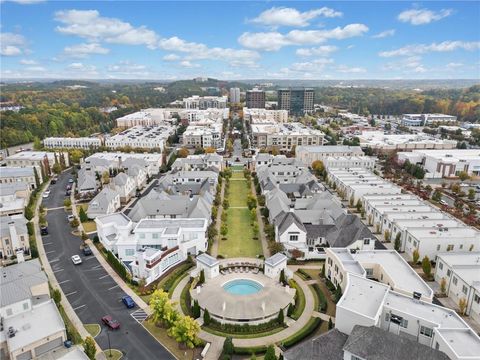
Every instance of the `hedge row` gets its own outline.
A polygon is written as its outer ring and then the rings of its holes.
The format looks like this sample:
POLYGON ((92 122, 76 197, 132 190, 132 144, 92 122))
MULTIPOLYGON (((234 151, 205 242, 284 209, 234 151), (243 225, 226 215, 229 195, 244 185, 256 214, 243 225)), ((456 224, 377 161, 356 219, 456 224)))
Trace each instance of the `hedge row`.
POLYGON ((176 269, 171 273, 167 275, 168 277, 165 282, 161 285, 161 287, 165 292, 169 292, 172 288, 174 288, 177 281, 178 280, 185 274, 185 272, 189 270, 192 266, 193 265, 191 259, 189 258, 186 263, 183 264, 176 269))
POLYGON ((307 280, 311 280, 312 278, 306 271, 302 269, 298 269, 297 272, 302 279, 307 280))
POLYGON ((127 274, 127 270, 125 267, 111 251, 105 250, 106 252, 106 258, 109 263, 112 267, 123 280, 127 282, 128 281, 127 274))
POLYGON ((262 354, 266 352, 267 350, 267 346, 258 346, 256 347, 234 347, 234 353, 238 355, 245 355, 262 354))
POLYGON ((295 303, 293 312, 290 317, 295 320, 298 320, 304 310, 306 301, 305 299, 305 295, 303 291, 299 285, 297 284, 295 280, 291 279, 289 282, 290 287, 294 288, 296 289, 295 298, 294 297, 295 303))
POLYGON ((243 324, 242 325, 236 324, 232 324, 228 323, 222 324, 218 321, 212 318, 210 324, 206 327, 217 331, 231 335, 240 334, 253 334, 262 333, 277 329, 281 325, 276 318, 269 321, 265 323, 255 325, 243 324))
POLYGON ((318 306, 318 311, 325 313, 327 309, 328 304, 325 295, 321 289, 320 288, 318 284, 313 284, 311 286, 319 301, 318 306))
POLYGON ((283 341, 282 340, 282 345, 286 348, 292 347, 313 333, 320 325, 322 321, 321 319, 316 317, 312 317, 303 328, 296 333, 287 338, 283 341))
POLYGON ((193 313, 191 305, 191 301, 190 288, 194 278, 190 278, 189 281, 182 291, 180 297, 180 305, 183 313, 186 315, 193 317, 193 313))

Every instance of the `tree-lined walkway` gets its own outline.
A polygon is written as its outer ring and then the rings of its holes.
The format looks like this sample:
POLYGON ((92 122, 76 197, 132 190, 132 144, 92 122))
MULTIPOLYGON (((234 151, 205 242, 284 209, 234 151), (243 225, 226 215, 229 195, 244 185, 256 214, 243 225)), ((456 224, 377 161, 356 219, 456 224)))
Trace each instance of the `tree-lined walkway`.
POLYGON ((217 255, 225 257, 254 257, 263 254, 261 241, 254 239, 254 232, 251 225, 250 212, 247 202, 249 192, 249 188, 247 180, 244 175, 243 170, 234 170, 230 179, 228 193, 223 194, 228 201, 227 217, 225 221, 227 232, 226 236, 220 235, 220 239, 218 245, 217 255), (221 240, 224 236, 227 240, 221 240))

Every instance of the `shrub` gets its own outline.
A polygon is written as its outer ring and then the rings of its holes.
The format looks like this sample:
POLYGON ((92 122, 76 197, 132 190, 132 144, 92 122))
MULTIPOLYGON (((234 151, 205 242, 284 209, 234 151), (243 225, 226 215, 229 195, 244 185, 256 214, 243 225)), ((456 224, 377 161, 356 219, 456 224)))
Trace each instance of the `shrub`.
POLYGON ((83 223, 84 222, 90 221, 89 220, 89 219, 83 207, 80 207, 79 214, 80 221, 83 223))
POLYGON ((420 255, 418 249, 414 249, 413 253, 412 254, 412 258, 413 264, 417 264, 420 257, 420 255))
POLYGON ((283 341, 282 345, 287 348, 291 347, 304 339, 315 331, 320 325, 322 321, 321 319, 316 317, 312 317, 303 328, 283 341))
POLYGON ((280 310, 277 317, 277 321, 279 325, 284 325, 284 314, 283 309, 280 309, 280 310))
POLYGON ((273 345, 269 345, 267 349, 266 353, 264 357, 264 360, 277 360, 277 358, 275 354, 275 350, 273 345))
POLYGON ((190 260, 180 266, 169 274, 168 277, 161 287, 165 292, 170 292, 170 290, 180 277, 182 277, 192 266, 191 260, 190 260))
POLYGON ((199 318, 201 314, 201 310, 197 300, 194 300, 194 303, 192 309, 192 314, 194 319, 195 319, 199 318))
POLYGON ((211 320, 211 319, 208 309, 206 309, 205 308, 203 317, 204 323, 204 325, 207 326, 210 324, 211 320))
POLYGON ((256 347, 235 347, 234 349, 234 353, 237 355, 243 355, 260 354, 264 353, 267 351, 267 347, 265 346, 258 346, 256 347))
MULTIPOLYGON (((267 322, 255 325, 245 324, 234 324, 228 323, 222 324, 218 321, 216 319, 210 318, 210 323, 208 327, 213 330, 221 332, 225 334, 229 334, 233 335, 240 334, 257 334, 267 332, 279 328, 278 318, 274 319, 267 322)), ((285 326, 282 323, 281 326, 285 326)))
POLYGON ((112 267, 117 273, 124 281, 127 281, 127 271, 125 267, 112 252, 108 251, 107 252, 107 260, 112 267))
POLYGON ((295 320, 299 320, 298 319, 302 313, 305 307, 305 295, 300 287, 295 281, 296 280, 290 279, 289 284, 291 287, 296 289, 294 310, 290 317, 295 320))
POLYGON ((226 337, 224 341, 223 348, 223 354, 226 355, 233 355, 234 351, 234 347, 232 338, 230 337, 226 337))
POLYGON ((429 278, 431 277, 431 264, 429 259, 428 256, 425 256, 422 260, 422 268, 425 275, 429 278))
POLYGON ((302 269, 298 269, 297 273, 298 272, 300 276, 301 277, 305 280, 311 280, 312 278, 309 274, 302 269))
POLYGON ((318 285, 319 284, 313 284, 315 285, 311 285, 314 291, 318 298, 319 302, 318 307, 318 311, 325 313, 327 309, 328 303, 324 293, 322 291, 318 285))

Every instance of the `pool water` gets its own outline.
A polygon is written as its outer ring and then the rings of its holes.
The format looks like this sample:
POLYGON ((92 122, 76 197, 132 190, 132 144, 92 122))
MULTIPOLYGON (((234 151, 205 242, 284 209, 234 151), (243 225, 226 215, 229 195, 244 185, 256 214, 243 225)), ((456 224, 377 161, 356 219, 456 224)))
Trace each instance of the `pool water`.
POLYGON ((236 279, 238 280, 233 280, 223 285, 224 290, 231 294, 236 295, 249 295, 257 293, 264 287, 258 282, 252 280, 242 279, 236 279))

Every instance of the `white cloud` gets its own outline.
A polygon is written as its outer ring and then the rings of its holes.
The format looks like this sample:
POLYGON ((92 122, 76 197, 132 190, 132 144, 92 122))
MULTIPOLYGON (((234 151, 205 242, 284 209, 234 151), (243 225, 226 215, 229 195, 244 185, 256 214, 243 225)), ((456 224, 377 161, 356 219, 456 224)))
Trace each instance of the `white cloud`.
POLYGON ((245 47, 248 48, 267 51, 274 51, 278 50, 284 46, 291 45, 296 45, 319 44, 331 39, 335 39, 339 40, 359 36, 361 36, 368 31, 368 27, 363 24, 350 24, 343 27, 338 27, 328 30, 293 30, 285 34, 282 34, 278 32, 267 32, 251 33, 247 32, 242 34, 238 39, 239 43, 245 47))
POLYGON ((27 5, 41 3, 47 1, 45 0, 3 0, 6 2, 12 2, 17 3, 23 5, 27 5))
POLYGON ((305 57, 314 56, 328 56, 339 49, 335 46, 331 45, 323 45, 325 46, 321 46, 314 48, 301 48, 296 50, 296 55, 305 57))
POLYGON ((13 33, 0 33, 0 54, 3 56, 17 56, 25 53, 26 40, 22 35, 13 33))
POLYGON ((402 12, 398 15, 398 20, 402 22, 407 22, 413 25, 419 25, 428 24, 432 22, 437 21, 449 16, 453 13, 453 9, 443 9, 439 11, 434 11, 427 9, 409 9, 411 10, 406 10, 402 12))
POLYGON ((145 45, 150 48, 155 48, 158 41, 158 36, 154 31, 150 30, 144 26, 136 27, 127 22, 114 18, 101 17, 97 10, 68 10, 64 11, 59 11, 55 13, 55 20, 61 22, 64 26, 57 26, 56 30, 62 34, 73 35, 88 39, 92 41, 103 41, 109 43, 136 45, 145 45))
POLYGON ((26 71, 33 72, 44 72, 47 70, 44 67, 40 66, 32 66, 25 68, 26 71))
POLYGON ((365 73, 367 70, 365 68, 359 67, 349 67, 345 65, 341 65, 337 66, 336 70, 341 73, 365 73))
POLYGON ((312 61, 306 62, 297 62, 292 64, 289 68, 290 70, 297 71, 308 71, 313 73, 317 72, 322 71, 327 64, 332 64, 334 60, 330 59, 326 59, 322 58, 321 59, 317 59, 312 61))
POLYGON ((29 59, 23 59, 19 61, 20 64, 25 65, 36 65, 38 64, 37 61, 29 59))
POLYGON ((463 63, 459 63, 451 62, 446 65, 446 67, 449 69, 454 69, 459 68, 464 66, 464 64, 463 63))
POLYGON ((451 41, 445 41, 440 43, 424 44, 415 44, 409 45, 395 50, 379 52, 380 57, 410 56, 432 52, 449 52, 457 50, 461 50, 472 51, 480 48, 480 42, 451 41))
POLYGON ((165 55, 162 59, 165 61, 176 61, 180 59, 180 56, 175 54, 167 54, 169 55, 165 55))
POLYGON ((391 30, 386 30, 377 34, 371 37, 374 38, 384 38, 392 36, 395 34, 395 29, 389 29, 391 30))
POLYGON ((64 54, 71 57, 84 58, 91 54, 98 54, 103 55, 108 54, 110 50, 101 46, 100 44, 96 43, 83 43, 75 45, 64 47, 64 54))
POLYGON ((256 24, 271 26, 287 26, 304 27, 309 25, 309 21, 320 16, 330 18, 343 16, 343 14, 328 7, 324 7, 304 12, 301 12, 294 8, 280 7, 274 7, 264 11, 257 17, 249 21, 256 24))
POLYGON ((195 63, 193 63, 188 60, 184 60, 180 62, 179 65, 185 68, 196 68, 200 67, 200 65, 195 63))

